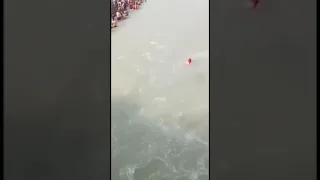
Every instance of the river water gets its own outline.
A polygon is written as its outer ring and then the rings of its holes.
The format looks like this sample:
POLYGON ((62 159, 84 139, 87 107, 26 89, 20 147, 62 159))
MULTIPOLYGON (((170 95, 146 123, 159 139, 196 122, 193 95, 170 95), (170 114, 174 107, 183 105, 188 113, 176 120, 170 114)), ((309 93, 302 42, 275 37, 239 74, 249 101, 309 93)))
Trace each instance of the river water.
POLYGON ((112 141, 112 180, 161 180, 198 180, 208 179, 209 149, 209 28, 209 0, 194 0, 150 0, 142 5, 139 11, 131 12, 129 19, 120 22, 119 27, 112 30, 112 141), (193 58, 193 63, 189 65, 184 64, 188 57, 193 58))

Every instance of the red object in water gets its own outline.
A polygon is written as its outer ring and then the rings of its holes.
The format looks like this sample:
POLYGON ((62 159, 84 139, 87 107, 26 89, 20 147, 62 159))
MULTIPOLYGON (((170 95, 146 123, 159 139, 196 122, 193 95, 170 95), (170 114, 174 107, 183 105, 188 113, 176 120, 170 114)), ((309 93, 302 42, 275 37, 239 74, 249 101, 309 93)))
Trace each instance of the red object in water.
POLYGON ((192 62, 192 59, 190 58, 188 58, 187 62, 184 63, 189 64, 193 63, 192 62))

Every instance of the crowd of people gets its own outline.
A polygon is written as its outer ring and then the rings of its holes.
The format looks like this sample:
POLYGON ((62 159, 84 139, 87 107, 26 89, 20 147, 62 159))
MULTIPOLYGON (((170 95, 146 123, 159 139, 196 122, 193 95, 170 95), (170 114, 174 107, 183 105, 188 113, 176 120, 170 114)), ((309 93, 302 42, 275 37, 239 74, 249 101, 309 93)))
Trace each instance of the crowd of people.
MULTIPOLYGON (((142 4, 143 0, 111 0, 111 28, 117 27, 117 22, 120 20, 126 19, 129 15, 129 9, 136 10, 138 10, 141 4, 142 4)), ((147 1, 145 0, 144 0, 145 3, 147 1)))

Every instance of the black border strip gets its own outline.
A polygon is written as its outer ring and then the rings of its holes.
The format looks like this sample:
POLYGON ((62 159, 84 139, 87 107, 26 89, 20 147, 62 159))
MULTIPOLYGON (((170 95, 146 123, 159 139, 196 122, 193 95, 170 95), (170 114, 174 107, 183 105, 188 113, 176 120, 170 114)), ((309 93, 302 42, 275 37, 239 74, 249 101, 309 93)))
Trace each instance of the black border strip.
POLYGON ((210 2, 210 87, 210 147, 210 173, 211 179, 220 180, 244 179, 249 180, 266 180, 303 179, 316 180, 316 66, 316 1, 311 1, 303 5, 297 0, 290 1, 286 0, 280 2, 275 0, 263 1, 257 9, 251 9, 246 1, 216 0, 210 2))
POLYGON ((79 180, 110 179, 110 160, 108 155, 110 150, 110 58, 110 1, 86 1, 82 0, 74 1, 55 0, 43 1, 13 1, 4 1, 4 47, 4 158, 4 179, 8 180, 21 179, 45 180, 56 179, 75 179, 79 180))

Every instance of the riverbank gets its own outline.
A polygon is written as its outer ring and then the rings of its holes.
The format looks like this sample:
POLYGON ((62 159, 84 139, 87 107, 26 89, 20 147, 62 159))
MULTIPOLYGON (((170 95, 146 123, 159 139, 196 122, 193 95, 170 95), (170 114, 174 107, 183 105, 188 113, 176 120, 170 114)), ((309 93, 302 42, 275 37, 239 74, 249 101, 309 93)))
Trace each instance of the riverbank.
POLYGON ((112 0, 111 3, 111 28, 114 28, 118 26, 118 21, 124 20, 125 19, 129 16, 129 12, 136 11, 134 10, 139 10, 143 2, 148 2, 145 0, 112 0))

